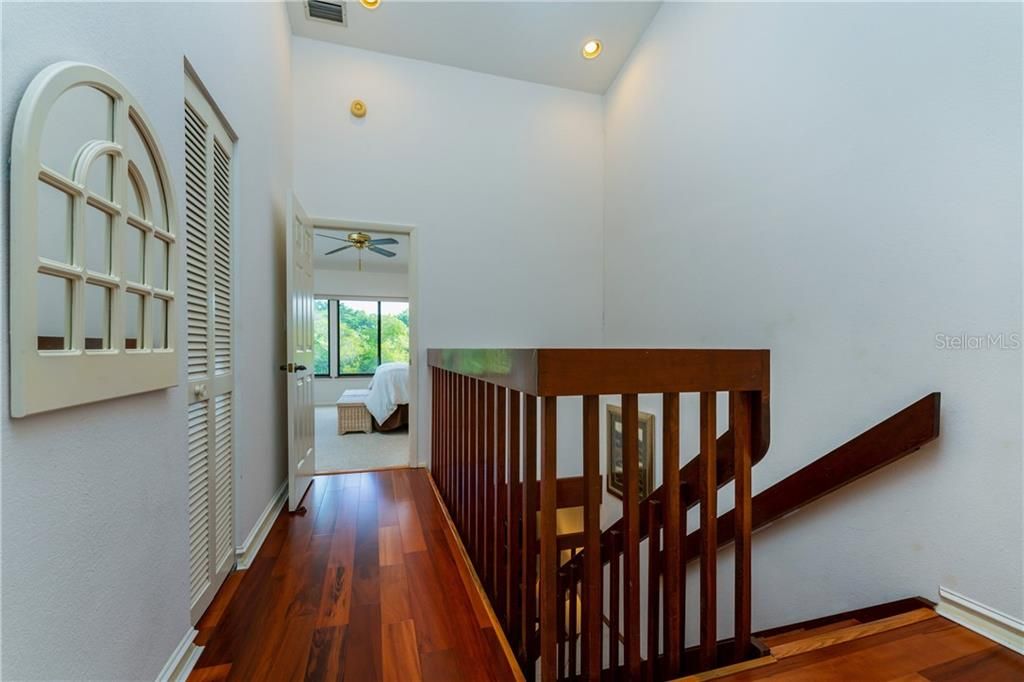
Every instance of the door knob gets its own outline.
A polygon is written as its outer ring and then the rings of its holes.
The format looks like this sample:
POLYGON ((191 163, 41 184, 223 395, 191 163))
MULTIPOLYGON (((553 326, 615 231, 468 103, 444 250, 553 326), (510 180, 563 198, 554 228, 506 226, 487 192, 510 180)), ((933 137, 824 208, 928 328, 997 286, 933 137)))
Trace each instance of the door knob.
POLYGON ((308 368, 304 365, 300 365, 295 366, 295 371, 304 371, 308 368))

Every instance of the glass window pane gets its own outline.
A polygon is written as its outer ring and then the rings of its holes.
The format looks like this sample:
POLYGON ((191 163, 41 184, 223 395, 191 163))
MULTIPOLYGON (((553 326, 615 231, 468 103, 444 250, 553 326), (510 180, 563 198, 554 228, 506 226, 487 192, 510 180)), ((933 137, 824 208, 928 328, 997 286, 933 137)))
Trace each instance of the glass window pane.
POLYGON ((407 302, 381 302, 381 352, 382 362, 409 362, 409 308, 407 302))
POLYGON ((71 260, 71 233, 72 199, 70 195, 46 183, 40 182, 38 188, 38 222, 37 251, 39 256, 60 262, 70 264, 71 260))
POLYGON ((112 140, 113 101, 107 94, 91 86, 82 85, 73 87, 62 93, 48 113, 40 147, 40 159, 43 164, 69 177, 72 170, 72 163, 83 145, 94 140, 112 140))
POLYGON ((164 299, 153 298, 153 348, 167 348, 167 303, 164 299))
POLYGON ((122 277, 131 281, 142 283, 144 258, 144 252, 145 236, 143 232, 130 224, 126 224, 123 260, 123 270, 122 277))
POLYGON ((329 301, 325 299, 314 299, 314 341, 313 345, 314 355, 314 375, 328 375, 330 364, 329 325, 329 301))
POLYGON ((129 349, 135 349, 142 348, 142 333, 144 317, 144 296, 131 292, 124 294, 124 329, 125 333, 124 348, 129 349))
POLYGON ((105 349, 110 348, 110 290, 102 286, 87 284, 85 288, 85 349, 105 349))
POLYGON ((113 198, 112 189, 113 167, 113 160, 110 155, 104 154, 95 160, 90 167, 86 183, 87 188, 92 192, 108 200, 113 198))
POLYGON ((44 274, 38 274, 37 279, 37 350, 64 350, 69 348, 70 324, 71 280, 44 274))
POLYGON ((362 374, 373 373, 377 366, 378 355, 377 342, 377 327, 378 303, 374 301, 355 301, 350 300, 338 302, 339 374, 362 374))
POLYGON ((87 269, 104 274, 110 274, 111 232, 112 216, 105 212, 92 206, 87 206, 85 224, 86 233, 85 242, 85 264, 87 269))
POLYGON ((167 243, 157 238, 153 238, 155 252, 153 256, 153 260, 151 264, 151 286, 162 289, 168 289, 167 267, 168 255, 168 247, 167 243))

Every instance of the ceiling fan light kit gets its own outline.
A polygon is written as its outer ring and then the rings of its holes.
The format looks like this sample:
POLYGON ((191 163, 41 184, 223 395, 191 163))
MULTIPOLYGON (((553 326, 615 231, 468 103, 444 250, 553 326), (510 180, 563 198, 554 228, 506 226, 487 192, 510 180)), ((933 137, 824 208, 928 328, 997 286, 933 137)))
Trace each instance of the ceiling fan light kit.
POLYGON ((350 233, 344 238, 322 234, 318 235, 325 238, 349 242, 345 245, 328 251, 323 255, 328 256, 355 247, 358 251, 358 270, 362 272, 362 254, 364 250, 368 250, 379 255, 389 258, 396 256, 395 252, 382 248, 381 245, 392 245, 399 244, 398 240, 390 237, 378 238, 373 238, 368 234, 362 231, 350 233))

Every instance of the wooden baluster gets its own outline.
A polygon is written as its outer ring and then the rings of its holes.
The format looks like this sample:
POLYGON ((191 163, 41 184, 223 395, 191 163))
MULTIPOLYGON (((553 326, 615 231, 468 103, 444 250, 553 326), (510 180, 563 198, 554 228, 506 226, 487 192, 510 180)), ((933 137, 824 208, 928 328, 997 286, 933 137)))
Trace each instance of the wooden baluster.
POLYGON ((558 586, 558 560, 556 515, 557 505, 557 442, 556 438, 557 398, 544 396, 542 406, 541 440, 540 535, 540 632, 541 678, 543 682, 553 681, 557 678, 556 659, 557 638, 560 631, 557 627, 556 610, 560 610, 558 586))
POLYGON ((430 468, 431 476, 436 479, 439 473, 437 465, 437 451, 436 442, 438 430, 437 426, 438 414, 437 387, 437 369, 432 367, 430 370, 431 392, 431 433, 430 448, 431 452, 430 461, 430 468))
POLYGON ((468 547, 468 478, 467 473, 469 426, 468 393, 469 381, 468 377, 459 376, 459 403, 460 401, 458 442, 459 456, 459 486, 460 530, 464 544, 468 547))
POLYGON ((485 509, 485 495, 483 470, 485 461, 484 448, 484 384, 477 379, 476 386, 476 397, 474 417, 476 424, 474 435, 474 507, 475 511, 474 520, 474 563, 478 576, 483 574, 482 528, 485 509))
POLYGON ((527 394, 524 399, 523 476, 522 528, 523 542, 523 563, 521 587, 522 591, 522 629, 520 637, 526 663, 524 672, 528 681, 534 679, 534 638, 536 633, 537 575, 537 516, 536 512, 538 499, 537 470, 537 397, 527 394))
POLYGON ((700 569, 700 636, 699 655, 701 670, 707 670, 716 666, 717 662, 716 578, 717 566, 717 509, 716 396, 714 392, 701 392, 700 397, 700 519, 702 535, 700 569))
POLYGON ((496 452, 495 463, 496 479, 495 484, 497 492, 493 527, 494 547, 493 565, 495 569, 492 579, 491 588, 499 622, 503 622, 506 614, 506 584, 507 562, 506 544, 507 534, 506 527, 508 523, 506 455, 506 423, 507 419, 506 406, 507 389, 498 386, 496 402, 496 452))
POLYGON ((568 582, 568 575, 566 570, 560 568, 557 572, 557 604, 556 621, 557 663, 555 680, 566 680, 568 674, 566 668, 568 643, 565 636, 566 628, 566 610, 568 603, 568 589, 561 587, 568 582))
POLYGON ((656 678, 659 643, 659 610, 661 565, 660 518, 660 503, 653 499, 648 502, 648 583, 647 628, 647 655, 646 678, 649 682, 653 682, 656 678))
POLYGON ((638 399, 636 394, 623 394, 622 399, 623 447, 623 541, 624 563, 623 567, 624 621, 625 655, 627 672, 629 680, 638 680, 641 674, 640 639, 640 590, 639 549, 640 541, 639 518, 639 464, 638 441, 638 399))
POLYGON ((443 394, 442 371, 438 368, 434 368, 433 387, 433 401, 435 418, 434 423, 435 429, 433 433, 432 446, 434 454, 432 467, 436 483, 443 491, 443 394))
POLYGON ((681 661, 683 650, 682 623, 683 590, 681 584, 685 577, 686 565, 681 561, 680 546, 685 540, 684 514, 680 504, 680 431, 679 427, 680 401, 678 393, 665 393, 663 397, 663 477, 664 502, 663 509, 664 545, 664 569, 662 573, 664 593, 664 636, 665 666, 664 677, 668 679, 681 673, 681 661))
POLYGON ((621 534, 617 529, 609 532, 609 539, 611 551, 610 569, 609 632, 609 660, 613 680, 620 679, 621 672, 620 667, 620 615, 621 607, 620 584, 620 564, 621 534))
POLYGON ((680 519, 678 539, 679 543, 680 564, 675 569, 679 571, 679 593, 678 597, 680 641, 678 675, 683 675, 686 671, 685 641, 686 623, 687 568, 689 561, 689 555, 687 551, 687 532, 686 513, 690 505, 691 500, 695 497, 687 486, 683 483, 680 487, 680 519))
POLYGON ((735 496, 734 519, 735 526, 734 539, 735 566, 734 661, 740 662, 746 659, 751 637, 751 544, 752 522, 751 483, 752 429, 752 406, 754 394, 749 392, 735 392, 730 394, 731 421, 734 440, 734 486, 735 496))
POLYGON ((509 480, 507 542, 509 555, 506 585, 506 629, 511 645, 515 650, 520 641, 519 637, 522 629, 520 618, 522 601, 521 585, 522 567, 522 555, 521 510, 523 490, 520 484, 521 470, 520 462, 521 422, 520 393, 512 389, 509 396, 509 435, 508 458, 508 482, 509 480))
POLYGON ((457 530, 463 535, 463 524, 462 463, 462 438, 464 433, 463 412, 463 377, 453 373, 453 431, 452 435, 453 457, 453 493, 455 500, 454 513, 457 530))
POLYGON ((601 551, 600 507, 602 495, 600 469, 599 396, 590 395, 583 398, 583 450, 584 502, 584 557, 582 598, 583 624, 582 653, 584 673, 587 682, 599 682, 601 676, 603 640, 603 624, 602 620, 603 598, 601 551))
POLYGON ((446 471, 445 476, 450 508, 454 517, 455 513, 454 474, 455 469, 454 454, 454 440, 455 436, 454 417, 455 408, 454 393, 454 374, 445 371, 446 399, 445 432, 446 432, 445 447, 446 471))
POLYGON ((470 391, 471 383, 469 377, 463 377, 462 388, 462 408, 463 430, 460 438, 460 442, 462 460, 461 464, 462 470, 462 492, 463 540, 467 549, 469 545, 470 494, 470 478, 469 474, 471 433, 470 391))
POLYGON ((484 461, 483 465, 484 491, 484 512, 482 520, 482 548, 483 554, 481 582, 490 599, 494 600, 495 594, 492 588, 492 581, 494 570, 494 531, 496 490, 495 485, 495 444, 494 440, 495 388, 493 384, 485 383, 484 418, 484 461))
POLYGON ((569 587, 568 640, 568 657, 569 679, 575 680, 578 673, 577 654, 578 624, 578 601, 577 590, 578 574, 576 570, 575 561, 577 552, 574 547, 570 553, 570 562, 568 572, 569 587))
POLYGON ((478 382, 474 377, 470 382, 470 393, 469 406, 470 430, 468 450, 469 480, 469 506, 470 510, 468 539, 469 555, 475 571, 479 571, 477 536, 476 534, 479 508, 478 470, 479 458, 478 439, 477 435, 480 423, 478 415, 478 382))

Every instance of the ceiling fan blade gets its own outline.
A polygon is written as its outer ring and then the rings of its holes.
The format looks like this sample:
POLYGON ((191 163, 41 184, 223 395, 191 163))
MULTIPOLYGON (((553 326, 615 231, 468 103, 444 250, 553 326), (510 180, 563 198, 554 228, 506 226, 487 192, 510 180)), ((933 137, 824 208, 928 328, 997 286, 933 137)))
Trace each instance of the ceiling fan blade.
POLYGON ((335 240, 342 241, 350 241, 346 238, 342 238, 329 235, 320 233, 316 233, 316 236, 318 236, 335 240))
POLYGON ((371 239, 368 243, 372 245, 390 245, 399 244, 398 240, 391 238, 380 238, 376 239, 371 239))
POLYGON ((395 257, 396 253, 386 249, 371 245, 367 247, 369 250, 386 257, 395 257))
POLYGON ((347 249, 352 248, 351 244, 345 246, 334 249, 325 253, 324 255, 330 255, 347 249))

